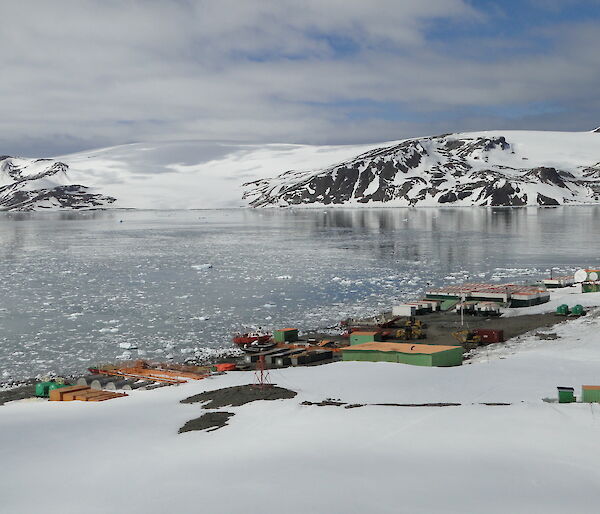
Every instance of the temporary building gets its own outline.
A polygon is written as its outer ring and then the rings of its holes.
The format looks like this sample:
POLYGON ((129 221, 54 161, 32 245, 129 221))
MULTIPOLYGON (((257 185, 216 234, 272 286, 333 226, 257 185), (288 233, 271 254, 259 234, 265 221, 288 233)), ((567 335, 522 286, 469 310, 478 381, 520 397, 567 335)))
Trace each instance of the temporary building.
MULTIPOLYGON (((509 304, 512 307, 523 307, 535 305, 548 302, 550 297, 548 292, 540 287, 511 284, 464 283, 466 284, 448 286, 438 289, 427 291, 426 295, 426 299, 435 299, 442 300, 454 299, 464 301, 492 301, 509 304)), ((445 307, 442 303, 442 311, 445 307)))
POLYGON ((600 386, 588 385, 582 385, 582 394, 581 401, 583 402, 596 403, 600 403, 600 386))
POLYGON ((558 276, 550 278, 543 279, 542 282, 546 288, 561 288, 568 287, 573 285, 575 281, 573 275, 568 276, 558 276))
POLYGON ((576 401, 574 394, 574 387, 567 387, 557 386, 558 394, 558 399, 559 403, 571 403, 576 401))
POLYGON ((585 282, 582 282, 581 286, 582 290, 582 293, 600 292, 600 282, 596 282, 589 281, 585 282))
POLYGON ((381 332, 375 331, 358 331, 350 333, 350 345, 357 345, 369 342, 380 341, 382 340, 381 332))
POLYGON ((430 345, 424 344, 396 343, 370 342, 347 347, 342 349, 342 357, 344 361, 394 362, 422 366, 456 366, 462 364, 464 348, 460 346, 430 345))
POLYGON ((418 306, 413 304, 399 304, 401 305, 396 305, 392 307, 392 316, 412 316, 416 315, 418 306))
POLYGON ((293 342, 298 340, 298 329, 294 328, 283 328, 285 329, 274 330, 274 340, 278 343, 293 342))

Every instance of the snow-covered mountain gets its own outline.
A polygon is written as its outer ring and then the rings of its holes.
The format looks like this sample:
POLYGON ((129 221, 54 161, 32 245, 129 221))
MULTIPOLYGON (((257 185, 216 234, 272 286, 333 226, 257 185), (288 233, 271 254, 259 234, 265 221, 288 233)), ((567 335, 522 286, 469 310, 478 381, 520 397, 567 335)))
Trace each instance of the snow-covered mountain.
POLYGON ((256 181, 247 185, 245 197, 254 207, 271 206, 332 206, 339 205, 400 206, 471 205, 494 206, 549 205, 595 203, 600 200, 600 135, 595 132, 576 133, 515 131, 452 134, 412 139, 385 145, 334 165, 319 169, 288 171, 274 178, 256 181))
POLYGON ((366 145, 322 146, 280 144, 256 145, 187 141, 130 144, 45 159, 0 157, 0 210, 20 210, 104 208, 176 209, 281 206, 323 206, 542 205, 594 203, 600 200, 600 128, 592 132, 577 133, 561 132, 505 131, 453 134, 366 145))
POLYGON ((70 182, 66 174, 68 167, 65 163, 49 159, 34 159, 12 158, 8 156, 0 156, 0 210, 33 210, 43 208, 61 208, 76 209, 109 206, 115 199, 111 197, 93 193, 85 186, 70 182))

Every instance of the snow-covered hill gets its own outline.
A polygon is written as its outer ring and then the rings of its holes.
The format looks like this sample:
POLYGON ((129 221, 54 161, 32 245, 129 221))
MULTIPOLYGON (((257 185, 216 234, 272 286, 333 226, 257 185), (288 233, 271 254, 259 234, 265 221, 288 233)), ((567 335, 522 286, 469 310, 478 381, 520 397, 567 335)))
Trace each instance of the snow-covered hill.
POLYGON ((246 145, 192 141, 129 144, 45 159, 0 157, 0 210, 32 210, 50 208, 105 208, 176 209, 279 206, 345 206, 518 205, 548 205, 598 202, 600 197, 600 135, 597 131, 580 133, 516 131, 494 131, 419 138, 378 144, 342 146, 318 146, 282 144, 246 145))
POLYGON ((595 203, 600 199, 600 136, 596 132, 578 133, 515 131, 464 133, 412 139, 386 145, 337 164, 320 169, 288 171, 274 178, 256 181, 248 185, 245 197, 254 206, 323 205, 417 206, 454 205, 466 206, 475 205, 498 206, 547 205, 595 203))
POLYGON ((65 163, 49 159, 29 159, 5 157, 0 157, 0 210, 32 210, 44 208, 61 208, 76 209, 108 206, 116 200, 114 198, 90 192, 86 186, 70 182, 67 172, 68 167, 65 163))

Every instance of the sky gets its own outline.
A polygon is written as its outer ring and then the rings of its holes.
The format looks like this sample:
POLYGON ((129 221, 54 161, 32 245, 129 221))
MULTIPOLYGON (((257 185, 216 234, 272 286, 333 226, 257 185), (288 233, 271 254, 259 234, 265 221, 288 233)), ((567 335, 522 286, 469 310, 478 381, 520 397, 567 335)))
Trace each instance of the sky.
POLYGON ((0 33, 0 154, 42 157, 138 141, 193 140, 259 143, 355 144, 395 140, 407 137, 473 130, 520 129, 585 131, 600 126, 600 53, 597 49, 600 32, 600 0, 261 0, 170 0, 23 0, 0 3, 2 26, 0 33))

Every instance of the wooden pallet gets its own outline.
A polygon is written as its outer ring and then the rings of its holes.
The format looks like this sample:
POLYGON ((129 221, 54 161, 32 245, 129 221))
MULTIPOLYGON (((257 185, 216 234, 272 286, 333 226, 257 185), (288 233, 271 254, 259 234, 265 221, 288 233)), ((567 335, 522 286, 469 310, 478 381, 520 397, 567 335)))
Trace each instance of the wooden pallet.
POLYGON ((108 391, 94 390, 87 386, 78 386, 76 385, 52 390, 49 394, 50 401, 103 401, 126 396, 126 393, 117 393, 108 391))

